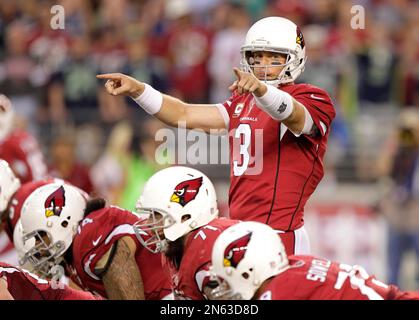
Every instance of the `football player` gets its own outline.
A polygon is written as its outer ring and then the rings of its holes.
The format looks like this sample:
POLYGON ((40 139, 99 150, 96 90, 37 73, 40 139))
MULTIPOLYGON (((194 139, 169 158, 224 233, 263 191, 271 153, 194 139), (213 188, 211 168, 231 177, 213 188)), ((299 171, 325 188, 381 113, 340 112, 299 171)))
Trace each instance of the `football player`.
POLYGON ((14 128, 14 113, 12 105, 9 99, 4 95, 0 93, 0 158, 3 159, 9 163, 12 169, 22 184, 34 180, 38 180, 46 178, 47 174, 47 168, 44 157, 36 140, 30 133, 22 129, 18 129, 14 128))
POLYGON ((22 185, 9 165, 5 160, 0 159, 0 219, 2 226, 6 232, 10 240, 13 241, 13 234, 16 226, 20 218, 21 211, 23 204, 29 195, 39 187, 56 182, 63 182, 63 180, 52 178, 27 182, 22 185))
POLYGON ((149 216, 148 223, 137 223, 134 227, 138 238, 142 244, 152 252, 164 252, 164 260, 163 264, 167 267, 176 299, 193 299, 201 300, 206 298, 205 293, 211 286, 209 282, 209 271, 212 247, 215 240, 221 232, 238 221, 218 217, 217 199, 214 187, 209 178, 199 171, 194 169, 180 166, 174 166, 162 170, 153 175, 147 182, 137 204, 137 209, 140 214, 149 216), (145 238, 144 231, 155 236, 145 238))
MULTIPOLYGON (((10 249, 6 251, 9 255, 14 253, 14 248, 18 249, 16 243, 14 243, 14 230, 20 218, 20 212, 23 204, 26 199, 36 188, 59 180, 57 179, 46 179, 28 182, 22 185, 8 164, 5 160, 0 159, 0 231, 4 230, 9 239, 4 239, 11 242, 10 249)), ((16 251, 20 259, 19 250, 16 251)), ((18 260, 16 258, 16 265, 18 260)))
POLYGON ((39 278, 38 276, 23 269, 0 262, 0 300, 102 300, 103 298, 94 295, 90 293, 72 289, 64 284, 52 283, 49 281, 39 278))
POLYGON ((279 17, 267 17, 256 22, 248 31, 245 42, 241 49, 242 56, 241 69, 233 68, 237 80, 228 88, 233 92, 230 100, 217 104, 189 104, 168 95, 164 95, 147 84, 120 73, 97 75, 101 79, 107 79, 105 86, 108 92, 113 95, 126 95, 132 97, 144 110, 168 125, 177 126, 181 123, 189 129, 201 129, 210 133, 214 130, 230 129, 230 177, 229 208, 230 218, 248 221, 257 221, 268 224, 280 232, 288 254, 308 253, 310 249, 309 239, 304 227, 303 213, 305 204, 318 185, 324 174, 323 161, 327 146, 327 142, 335 112, 331 99, 324 90, 309 84, 294 84, 295 81, 305 68, 306 56, 305 52, 306 48, 302 32, 292 21, 279 17))
POLYGON ((277 232, 265 224, 254 222, 242 222, 231 227, 224 231, 215 242, 212 253, 212 271, 215 275, 212 281, 219 281, 220 285, 209 294, 212 299, 230 299, 289 300, 401 300, 410 299, 419 300, 419 293, 403 291, 393 285, 388 285, 369 275, 363 267, 344 264, 317 257, 300 255, 288 256, 277 232))
POLYGON ((133 229, 133 224, 141 220, 137 215, 129 211, 113 206, 105 206, 105 199, 92 199, 87 202, 77 189, 69 185, 51 184, 46 186, 39 188, 29 196, 22 209, 21 218, 23 233, 23 242, 27 251, 21 263, 30 263, 35 271, 45 277, 49 277, 54 266, 62 264, 73 281, 82 289, 92 291, 110 299, 157 299, 170 298, 171 291, 169 283, 162 268, 160 255, 152 254, 138 242, 133 229), (27 250, 27 241, 33 245, 27 250))
MULTIPOLYGON (((35 181, 31 181, 21 185, 19 180, 15 175, 6 161, 0 159, 0 229, 5 231, 10 241, 13 243, 14 249, 16 249, 18 258, 21 259, 26 252, 25 250, 25 245, 22 241, 23 234, 20 219, 22 207, 29 195, 38 188, 51 183, 69 183, 60 179, 52 178, 35 181)), ((78 190, 87 198, 88 196, 80 189, 78 190)), ((31 270, 30 265, 21 266, 31 270)), ((70 282, 70 286, 74 287, 74 283, 70 282)))

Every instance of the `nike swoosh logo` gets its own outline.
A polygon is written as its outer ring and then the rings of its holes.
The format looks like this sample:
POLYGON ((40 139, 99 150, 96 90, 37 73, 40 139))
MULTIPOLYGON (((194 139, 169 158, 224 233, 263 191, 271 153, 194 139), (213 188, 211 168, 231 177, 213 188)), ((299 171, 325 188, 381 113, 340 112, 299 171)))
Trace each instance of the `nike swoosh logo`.
POLYGON ((317 100, 326 100, 324 98, 316 96, 313 94, 311 94, 310 97, 317 100))
POLYGON ((96 241, 92 241, 93 245, 96 246, 98 244, 102 237, 102 234, 96 241))

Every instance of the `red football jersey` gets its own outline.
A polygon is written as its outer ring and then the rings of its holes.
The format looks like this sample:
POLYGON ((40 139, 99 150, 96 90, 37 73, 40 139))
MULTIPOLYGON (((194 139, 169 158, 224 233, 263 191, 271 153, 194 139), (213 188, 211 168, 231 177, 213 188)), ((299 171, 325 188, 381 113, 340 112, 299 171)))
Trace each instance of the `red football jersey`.
POLYGON ((404 292, 399 290, 396 286, 385 284, 379 281, 373 276, 369 276, 362 267, 336 263, 325 259, 311 256, 289 256, 290 268, 276 276, 266 285, 259 295, 258 299, 263 300, 384 300, 412 299, 419 300, 419 294, 412 292, 404 292))
POLYGON ((103 296, 107 297, 105 288, 101 279, 95 272, 96 265, 100 260, 120 238, 127 236, 131 237, 137 245, 136 260, 143 280, 145 297, 148 300, 164 298, 172 292, 169 281, 164 272, 161 263, 161 254, 154 254, 147 250, 138 240, 134 232, 133 225, 141 219, 132 212, 114 206, 110 206, 90 213, 80 224, 72 245, 73 259, 71 276, 72 280, 82 288, 98 293, 103 296))
POLYGON ((15 300, 101 300, 101 297, 97 297, 88 292, 73 289, 62 283, 54 283, 41 279, 37 276, 23 269, 0 262, 0 279, 3 279, 7 281, 8 290, 15 300))
POLYGON ((208 283, 210 275, 209 270, 211 259, 212 247, 219 234, 229 227, 240 221, 223 218, 216 218, 206 225, 193 231, 188 237, 185 243, 183 256, 180 265, 179 270, 176 270, 172 264, 164 257, 163 264, 168 266, 171 279, 176 298, 181 299, 185 299, 200 300, 204 299, 202 292, 203 287, 208 283))
POLYGON ((40 187, 48 184, 57 181, 56 179, 45 179, 47 180, 33 181, 29 182, 22 185, 17 191, 9 202, 9 206, 7 210, 7 215, 6 220, 4 224, 4 228, 11 242, 13 242, 13 232, 16 225, 21 215, 21 210, 23 205, 25 201, 33 191, 40 187))
POLYGON ((296 136, 283 124, 273 119, 265 112, 256 106, 255 100, 252 94, 239 95, 235 93, 229 100, 222 104, 228 113, 230 136, 230 184, 229 201, 230 218, 246 221, 256 221, 268 224, 274 229, 286 231, 298 229, 304 224, 303 215, 305 203, 318 185, 324 174, 323 159, 327 146, 327 141, 332 120, 335 116, 335 111, 330 98, 325 91, 314 86, 306 84, 289 84, 279 88, 288 93, 307 108, 318 130, 312 136, 306 135, 296 136))
POLYGON ((0 158, 8 162, 10 166, 20 180, 22 184, 34 180, 38 180, 46 178, 47 174, 47 168, 44 157, 37 142, 34 137, 27 132, 22 130, 16 130, 5 138, 6 139, 0 142, 0 158))

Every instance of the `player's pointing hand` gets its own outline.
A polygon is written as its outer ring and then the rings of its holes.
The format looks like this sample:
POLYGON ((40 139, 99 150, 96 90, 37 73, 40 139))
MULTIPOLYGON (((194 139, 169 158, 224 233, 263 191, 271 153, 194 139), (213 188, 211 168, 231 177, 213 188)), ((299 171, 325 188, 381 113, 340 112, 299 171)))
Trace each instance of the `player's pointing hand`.
POLYGON ((112 73, 108 74, 100 74, 95 77, 102 79, 107 79, 107 82, 105 84, 106 91, 110 94, 115 96, 120 95, 130 96, 134 98, 138 96, 143 92, 145 87, 143 83, 129 76, 119 73, 112 73))
POLYGON ((230 92, 236 90, 240 95, 247 93, 253 93, 257 96, 262 96, 266 91, 266 86, 263 82, 256 78, 256 76, 252 73, 242 71, 235 67, 233 70, 237 79, 229 88, 230 92))

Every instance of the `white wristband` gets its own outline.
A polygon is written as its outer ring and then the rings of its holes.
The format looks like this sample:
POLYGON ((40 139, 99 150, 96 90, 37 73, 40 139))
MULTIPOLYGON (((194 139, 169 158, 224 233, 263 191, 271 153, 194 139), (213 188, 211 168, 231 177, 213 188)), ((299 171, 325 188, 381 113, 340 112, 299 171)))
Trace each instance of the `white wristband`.
POLYGON ((285 120, 290 116, 292 112, 294 107, 292 98, 289 94, 270 85, 267 85, 267 91, 262 97, 258 97, 254 95, 256 101, 259 107, 270 115, 274 119, 281 121, 285 120))
POLYGON ((162 104, 163 100, 163 96, 160 92, 149 85, 144 83, 145 87, 145 88, 142 94, 135 98, 132 98, 139 106, 145 110, 148 114, 153 115, 160 111, 162 104))

